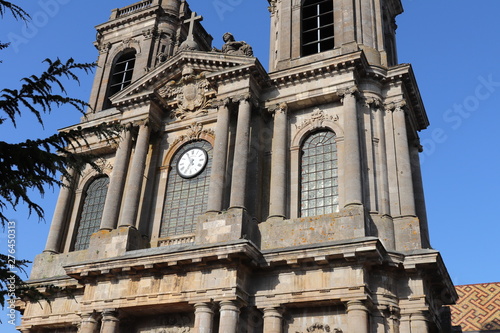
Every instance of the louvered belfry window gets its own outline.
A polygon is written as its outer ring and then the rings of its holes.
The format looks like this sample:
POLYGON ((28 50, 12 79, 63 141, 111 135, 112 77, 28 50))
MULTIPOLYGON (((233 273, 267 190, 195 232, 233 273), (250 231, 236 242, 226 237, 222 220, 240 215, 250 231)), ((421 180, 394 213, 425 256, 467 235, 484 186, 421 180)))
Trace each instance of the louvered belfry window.
POLYGON ((301 29, 302 33, 302 38, 301 42, 302 48, 302 56, 310 55, 330 50, 334 48, 334 25, 333 0, 305 0, 302 5, 302 25, 301 29))
POLYGON ((93 180, 88 187, 83 197, 83 204, 81 210, 74 247, 75 251, 87 249, 89 245, 91 235, 99 230, 100 225, 109 183, 109 177, 105 176, 93 180))
POLYGON ((135 51, 130 51, 121 55, 117 60, 115 64, 112 72, 111 81, 109 89, 109 96, 111 96, 118 92, 122 90, 132 82, 132 77, 135 64, 136 55, 135 51))
POLYGON ((303 217, 320 215, 338 212, 338 169, 337 148, 335 140, 335 134, 331 131, 325 130, 312 133, 306 139, 301 146, 301 178, 300 182, 301 204, 301 216, 303 217))

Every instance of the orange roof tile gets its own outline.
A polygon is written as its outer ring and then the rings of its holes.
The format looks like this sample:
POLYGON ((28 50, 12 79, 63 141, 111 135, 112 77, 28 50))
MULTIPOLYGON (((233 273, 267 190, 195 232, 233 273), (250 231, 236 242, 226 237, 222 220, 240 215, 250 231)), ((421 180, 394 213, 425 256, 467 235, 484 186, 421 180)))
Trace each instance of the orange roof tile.
POLYGON ((471 331, 487 331, 500 329, 500 282, 498 283, 490 283, 456 286, 459 299, 456 305, 451 306, 452 324, 461 326, 464 332, 471 331))

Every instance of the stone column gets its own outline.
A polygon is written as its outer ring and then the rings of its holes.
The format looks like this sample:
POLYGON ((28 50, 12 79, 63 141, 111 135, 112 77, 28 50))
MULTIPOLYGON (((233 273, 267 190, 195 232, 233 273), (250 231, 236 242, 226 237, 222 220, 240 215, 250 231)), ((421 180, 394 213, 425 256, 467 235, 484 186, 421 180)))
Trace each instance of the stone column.
POLYGON ((248 161, 250 134, 250 129, 251 113, 252 107, 250 103, 250 97, 246 96, 239 103, 237 124, 235 146, 234 160, 233 164, 230 203, 230 208, 245 208, 245 198, 248 161))
POLYGON ((410 319, 410 325, 411 333, 427 333, 429 332, 428 327, 428 321, 426 316, 424 312, 423 311, 419 311, 419 312, 411 314, 410 319))
POLYGON ((116 228, 118 221, 121 204, 129 162, 132 142, 131 128, 125 128, 121 137, 121 141, 117 150, 107 194, 102 216, 100 230, 111 230, 116 228))
POLYGON ((287 196, 286 189, 287 151, 288 134, 287 127, 287 105, 282 103, 274 112, 274 127, 272 143, 272 157, 271 170, 270 193, 270 198, 269 217, 275 217, 286 218, 286 200, 287 196))
POLYGON ((213 333, 213 320, 214 312, 211 303, 198 303, 194 305, 195 309, 195 314, 194 333, 213 333))
POLYGON ((102 314, 102 320, 101 329, 100 333, 119 333, 119 324, 118 313, 114 310, 104 310, 102 314))
POLYGON ((213 153, 212 169, 210 177, 209 193, 208 196, 207 211, 212 212, 219 212, 224 208, 223 205, 225 179, 227 160, 229 129, 230 115, 228 106, 229 100, 225 100, 221 106, 219 106, 215 134, 215 141, 213 153))
POLYGON ((72 169, 68 169, 69 179, 63 178, 63 186, 61 187, 53 218, 44 252, 55 253, 59 253, 61 249, 61 244, 65 229, 65 225, 67 222, 70 211, 72 199, 73 185, 72 183, 76 182, 75 171, 72 169))
POLYGON ((392 333, 387 330, 386 325, 387 327, 386 318, 384 311, 386 310, 386 306, 377 306, 372 312, 372 325, 374 329, 374 333, 392 333))
POLYGON ((401 315, 399 328, 401 333, 411 333, 410 328, 410 315, 405 313, 401 315))
POLYGON ((356 99, 357 88, 354 87, 341 93, 343 96, 344 132, 344 154, 345 158, 344 167, 345 189, 345 206, 356 205, 362 205, 362 193, 360 147, 357 100, 356 99))
POLYGON ((128 182, 123 203, 123 210, 120 219, 119 226, 135 227, 135 224, 138 212, 144 174, 149 146, 150 129, 147 120, 140 125, 134 154, 132 160, 129 172, 128 182))
POLYGON ((400 308, 395 306, 389 306, 389 333, 399 333, 400 331, 400 308))
POLYGON ((369 333, 369 321, 368 310, 362 301, 358 301, 354 300, 355 301, 347 301, 347 314, 348 328, 348 332, 365 333, 369 333))
POLYGON ((82 319, 80 328, 79 333, 95 333, 98 326, 98 321, 96 318, 96 313, 94 312, 95 313, 90 313, 82 314, 82 319))
POLYGON ((264 313, 263 320, 264 318, 263 328, 263 332, 268 333, 282 333, 282 310, 279 308, 266 308, 264 309, 264 313))
POLYGON ((396 156, 399 186, 400 206, 401 216, 416 216, 415 207, 414 192, 411 168, 411 163, 408 140, 405 111, 404 110, 405 103, 402 102, 396 106, 393 112, 396 156))
POLYGON ((236 303, 236 301, 222 301, 220 304, 220 316, 219 333, 237 333, 238 325, 238 321, 240 312, 239 307, 236 303))

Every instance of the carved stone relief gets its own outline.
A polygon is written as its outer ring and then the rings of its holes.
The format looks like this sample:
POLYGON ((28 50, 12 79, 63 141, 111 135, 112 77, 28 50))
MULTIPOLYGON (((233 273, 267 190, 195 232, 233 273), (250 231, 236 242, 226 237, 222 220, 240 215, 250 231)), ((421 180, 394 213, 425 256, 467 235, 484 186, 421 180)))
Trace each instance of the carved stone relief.
MULTIPOLYGON (((341 329, 337 328, 330 328, 330 326, 326 324, 315 323, 307 328, 305 332, 315 332, 319 333, 324 332, 338 333, 342 333, 343 332, 341 329)), ((304 333, 298 331, 295 333, 304 333)))
POLYGON ((283 316, 283 326, 284 332, 297 333, 342 333, 342 328, 347 326, 347 320, 345 308, 343 305, 335 305, 331 306, 312 308, 306 308, 288 309, 283 316))
POLYGON ((337 114, 333 115, 327 115, 324 111, 319 109, 320 108, 316 108, 310 116, 310 117, 304 120, 300 123, 295 125, 297 130, 301 130, 307 126, 311 126, 314 128, 322 127, 324 122, 327 121, 333 121, 335 122, 339 120, 339 116, 337 114))
POLYGON ((139 324, 137 326, 137 333, 189 333, 193 332, 193 328, 191 327, 193 323, 193 319, 189 315, 185 314, 168 314, 152 318, 152 317, 147 318, 147 320, 139 320, 139 324))
POLYGON ((172 117, 174 118, 183 119, 189 116, 194 116, 209 112, 205 109, 210 106, 212 97, 210 93, 210 84, 205 78, 205 74, 203 73, 196 75, 191 67, 187 66, 183 69, 182 78, 178 81, 169 81, 164 87, 160 88, 158 92, 160 96, 170 101, 167 103, 173 107, 172 117))
POLYGON ((172 146, 174 146, 178 143, 184 141, 186 141, 199 140, 202 135, 215 136, 215 132, 211 129, 203 129, 203 124, 199 123, 193 123, 187 127, 188 129, 188 133, 179 137, 173 142, 172 146))

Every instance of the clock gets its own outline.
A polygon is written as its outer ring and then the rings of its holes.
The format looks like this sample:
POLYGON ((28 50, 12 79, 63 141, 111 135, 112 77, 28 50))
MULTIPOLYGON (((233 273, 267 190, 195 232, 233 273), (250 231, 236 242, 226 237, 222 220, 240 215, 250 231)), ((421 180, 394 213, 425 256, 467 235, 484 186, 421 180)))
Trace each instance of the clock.
POLYGON ((201 173, 204 169, 208 161, 208 156, 205 150, 200 148, 191 148, 183 153, 180 157, 177 164, 177 170, 180 176, 184 178, 192 178, 196 176, 201 173))

